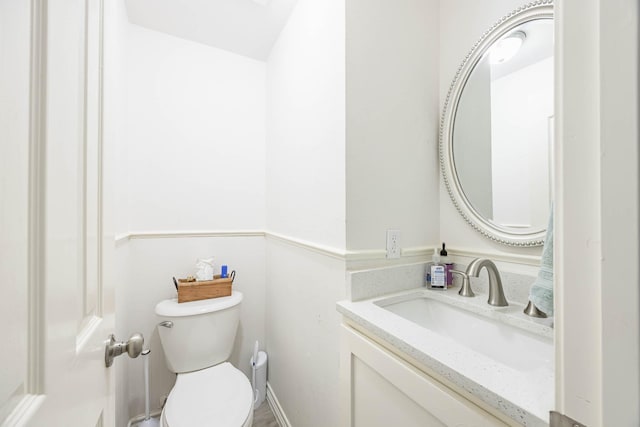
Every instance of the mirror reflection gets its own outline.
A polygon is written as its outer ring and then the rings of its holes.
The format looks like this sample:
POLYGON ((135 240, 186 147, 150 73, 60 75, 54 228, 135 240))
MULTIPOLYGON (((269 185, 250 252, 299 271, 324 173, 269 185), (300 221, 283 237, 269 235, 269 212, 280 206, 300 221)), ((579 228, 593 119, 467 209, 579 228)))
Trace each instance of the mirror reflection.
POLYGON ((552 196, 553 110, 553 20, 545 18, 529 21, 515 27, 491 45, 477 63, 466 82, 458 103, 452 130, 452 148, 456 174, 465 198, 479 215, 500 228, 511 229, 518 232, 544 230, 548 219, 552 196))

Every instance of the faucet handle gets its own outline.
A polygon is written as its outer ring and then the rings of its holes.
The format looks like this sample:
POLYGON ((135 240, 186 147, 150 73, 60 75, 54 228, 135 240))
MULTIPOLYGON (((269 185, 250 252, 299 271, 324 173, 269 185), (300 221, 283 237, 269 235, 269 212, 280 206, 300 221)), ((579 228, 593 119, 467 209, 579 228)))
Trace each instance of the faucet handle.
POLYGON ((524 313, 529 316, 539 318, 547 318, 547 315, 537 307, 535 305, 530 299, 526 307, 523 312, 524 313))
POLYGON ((475 295, 471 287, 469 277, 466 273, 461 271, 455 270, 449 270, 453 274, 460 275, 462 278, 462 285, 458 293, 460 295, 464 297, 474 297, 475 295))

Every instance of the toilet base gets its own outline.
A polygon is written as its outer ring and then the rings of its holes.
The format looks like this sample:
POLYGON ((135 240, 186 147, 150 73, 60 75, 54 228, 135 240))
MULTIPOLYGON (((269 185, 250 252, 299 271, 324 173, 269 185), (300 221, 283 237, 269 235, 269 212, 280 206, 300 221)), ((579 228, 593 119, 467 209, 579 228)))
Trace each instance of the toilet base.
MULTIPOLYGON (((241 427, 250 427, 252 426, 254 410, 252 406, 247 419, 242 426, 238 426, 241 427)), ((171 427, 166 423, 164 415, 164 410, 163 410, 160 417, 160 427, 171 427)))

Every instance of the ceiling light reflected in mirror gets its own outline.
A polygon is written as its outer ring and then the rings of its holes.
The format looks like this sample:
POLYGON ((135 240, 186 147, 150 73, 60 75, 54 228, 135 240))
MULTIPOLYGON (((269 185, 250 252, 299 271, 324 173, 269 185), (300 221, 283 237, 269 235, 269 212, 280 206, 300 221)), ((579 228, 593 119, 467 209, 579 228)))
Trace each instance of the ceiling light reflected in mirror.
POLYGON ((515 56, 522 46, 523 43, 526 38, 526 34, 522 31, 515 31, 506 37, 496 42, 492 47, 489 53, 490 57, 490 62, 492 65, 504 63, 515 56))

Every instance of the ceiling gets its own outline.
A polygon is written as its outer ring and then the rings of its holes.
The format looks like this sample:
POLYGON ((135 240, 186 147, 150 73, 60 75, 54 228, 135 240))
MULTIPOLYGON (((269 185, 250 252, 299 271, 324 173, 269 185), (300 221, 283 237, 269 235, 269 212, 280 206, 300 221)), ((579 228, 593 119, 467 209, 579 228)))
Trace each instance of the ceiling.
POLYGON ((271 49, 284 26, 297 0, 126 0, 128 16, 130 22, 147 28, 215 47, 263 61, 267 59, 271 49))
POLYGON ((554 48, 554 26, 553 19, 536 19, 522 24, 507 33, 508 34, 518 31, 524 32, 526 36, 521 48, 513 58, 501 64, 492 64, 491 69, 491 78, 496 79, 504 76, 542 60, 553 56, 554 48))

